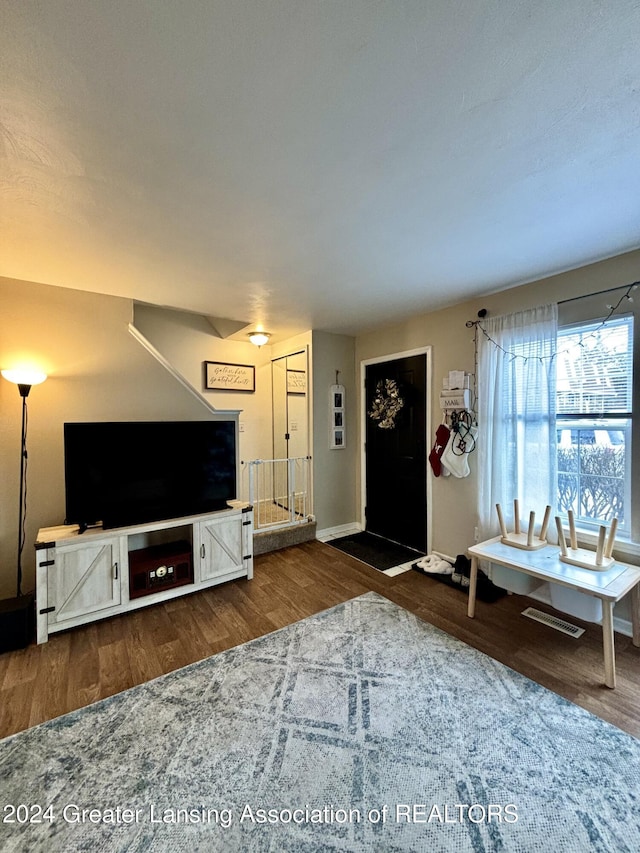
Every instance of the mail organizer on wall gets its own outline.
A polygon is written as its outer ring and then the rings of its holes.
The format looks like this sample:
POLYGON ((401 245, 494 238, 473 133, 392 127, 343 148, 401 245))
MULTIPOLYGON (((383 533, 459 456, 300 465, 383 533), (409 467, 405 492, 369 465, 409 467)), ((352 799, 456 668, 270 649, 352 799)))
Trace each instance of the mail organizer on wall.
POLYGON ((468 374, 460 370, 452 370, 443 378, 442 385, 442 389, 440 393, 440 408, 447 414, 456 411, 468 411, 471 409, 470 392, 470 378, 468 374))
POLYGON ((466 410, 470 410, 470 393, 468 388, 443 391, 440 392, 440 406, 442 410, 446 412, 466 410))

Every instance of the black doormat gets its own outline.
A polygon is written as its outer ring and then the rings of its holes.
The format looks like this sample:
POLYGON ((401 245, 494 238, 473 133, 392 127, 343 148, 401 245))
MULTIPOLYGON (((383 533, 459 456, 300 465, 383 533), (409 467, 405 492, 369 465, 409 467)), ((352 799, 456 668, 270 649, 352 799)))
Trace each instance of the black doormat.
POLYGON ((425 555, 421 552, 398 544, 366 531, 327 541, 327 544, 381 571, 418 559, 425 555))

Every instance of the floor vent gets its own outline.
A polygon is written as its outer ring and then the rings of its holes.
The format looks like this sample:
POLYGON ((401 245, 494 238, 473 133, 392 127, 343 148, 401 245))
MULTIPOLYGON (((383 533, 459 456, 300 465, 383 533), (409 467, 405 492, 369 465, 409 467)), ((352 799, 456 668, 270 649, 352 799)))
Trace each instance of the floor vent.
POLYGON ((559 618, 531 607, 527 607, 522 613, 522 615, 553 628, 574 638, 578 638, 584 633, 584 629, 567 622, 559 618))

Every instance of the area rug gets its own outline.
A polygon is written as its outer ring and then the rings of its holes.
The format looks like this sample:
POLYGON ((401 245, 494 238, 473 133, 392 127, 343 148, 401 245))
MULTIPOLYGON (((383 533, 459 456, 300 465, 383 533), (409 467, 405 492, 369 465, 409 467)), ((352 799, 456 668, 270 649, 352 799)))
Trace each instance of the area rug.
POLYGON ((0 742, 0 847, 4 853, 44 851, 198 851, 304 853, 324 851, 448 851, 477 853, 550 850, 568 853, 640 850, 640 742, 421 620, 375 593, 367 593, 335 608, 0 742))
POLYGON ((424 556, 421 552, 411 549, 366 531, 326 541, 327 544, 381 571, 386 571, 397 566, 411 563, 424 556))

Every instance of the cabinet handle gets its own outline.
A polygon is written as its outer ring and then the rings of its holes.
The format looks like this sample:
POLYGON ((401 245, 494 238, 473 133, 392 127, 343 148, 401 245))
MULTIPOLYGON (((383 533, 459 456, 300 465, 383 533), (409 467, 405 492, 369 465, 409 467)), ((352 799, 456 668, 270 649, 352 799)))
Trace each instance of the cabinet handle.
POLYGON ((114 578, 116 580, 118 580, 118 564, 117 560, 114 564, 114 573, 115 571, 114 578))
POLYGON ((205 557, 205 546, 203 542, 201 545, 200 554, 201 552, 201 558, 204 559, 205 557))

